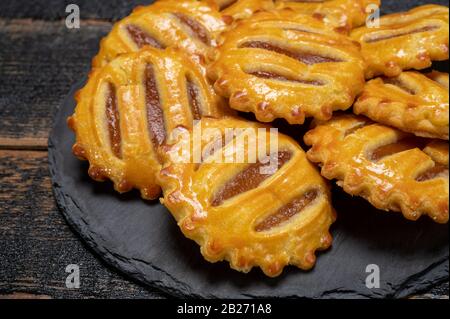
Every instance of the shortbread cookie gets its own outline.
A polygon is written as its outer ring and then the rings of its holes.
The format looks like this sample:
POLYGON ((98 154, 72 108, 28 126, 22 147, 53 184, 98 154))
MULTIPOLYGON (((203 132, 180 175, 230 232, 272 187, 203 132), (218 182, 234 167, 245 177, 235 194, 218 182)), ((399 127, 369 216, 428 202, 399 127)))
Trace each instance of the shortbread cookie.
POLYGON ((392 78, 379 78, 369 81, 366 85, 363 92, 355 104, 354 109, 354 113, 364 115, 377 122, 398 128, 403 131, 412 133, 418 136, 444 139, 449 140, 449 94, 448 87, 444 86, 446 81, 448 85, 448 74, 445 75, 440 73, 434 72, 428 77, 417 72, 404 72, 400 76, 392 78), (437 79, 435 81, 429 78, 429 77, 437 79))
POLYGON ((210 66, 208 74, 215 83, 216 92, 229 99, 230 106, 236 110, 254 113, 260 122, 270 122, 277 118, 284 118, 291 124, 303 124, 306 116, 324 120, 331 118, 333 111, 348 109, 353 103, 355 98, 364 87, 364 62, 358 47, 346 37, 334 32, 319 21, 306 15, 292 16, 290 10, 283 10, 279 12, 266 12, 257 14, 224 35, 225 40, 219 49, 217 61, 210 66))
POLYGON ((399 76, 402 70, 415 69, 419 70, 430 67, 433 61, 440 61, 449 59, 449 9, 443 6, 433 5, 426 5, 413 9, 408 12, 388 15, 381 18, 379 27, 363 27, 355 29, 350 36, 361 44, 363 55, 368 65, 365 78, 369 79, 379 75, 391 77, 399 76))
POLYGON ((145 46, 149 46, 159 49, 174 47, 182 49, 187 52, 192 59, 203 64, 212 47, 216 45, 216 37, 223 31, 226 26, 219 12, 211 8, 207 4, 193 0, 168 0, 166 1, 158 1, 151 5, 143 7, 137 7, 131 15, 115 24, 112 30, 101 42, 100 51, 93 61, 93 67, 100 67, 106 64, 121 54, 136 51, 145 46))
POLYGON ((138 52, 122 55, 105 66, 92 72, 85 87, 76 94, 77 105, 74 115, 68 119, 69 125, 76 133, 76 144, 72 147, 76 157, 90 161, 89 175, 95 180, 102 181, 109 178, 118 192, 126 192, 134 188, 139 189, 144 199, 156 199, 160 193, 160 187, 156 184, 155 175, 160 169, 159 154, 160 146, 170 141, 171 131, 178 126, 191 127, 194 120, 198 120, 203 116, 221 116, 220 101, 196 64, 191 62, 182 54, 174 50, 163 51, 148 47, 138 52))
MULTIPOLYGON (((185 236, 197 242, 205 259, 211 262, 228 261, 233 269, 243 272, 248 272, 254 267, 260 267, 266 275, 273 277, 280 275, 286 265, 294 265, 305 270, 313 267, 316 261, 315 251, 329 248, 332 239, 328 229, 336 218, 332 208, 328 185, 310 162, 306 159, 306 155, 296 142, 286 136, 271 131, 263 125, 231 118, 225 118, 220 120, 205 118, 198 125, 205 132, 214 128, 218 133, 202 140, 202 149, 208 148, 208 141, 213 141, 216 146, 211 152, 206 152, 201 163, 174 161, 174 154, 180 153, 174 145, 166 151, 166 165, 159 175, 164 194, 163 204, 172 212, 185 236), (257 136, 258 145, 265 145, 271 138, 279 143, 277 149, 266 147, 267 154, 277 161, 272 163, 272 170, 262 171, 268 166, 256 156, 254 161, 250 161, 252 148, 257 144, 252 136, 257 136), (236 163, 225 163, 225 158, 237 158, 240 151, 247 160, 236 163), (227 129, 240 129, 227 140, 217 140, 226 135, 227 129), (258 136, 257 129, 262 129, 258 136), (248 130, 255 133, 249 134, 248 130)), ((188 139, 194 135, 183 129, 188 135, 188 139)))
POLYGON ((320 164, 322 175, 328 179, 337 179, 339 185, 349 194, 363 197, 378 209, 402 212, 407 219, 416 220, 423 215, 427 215, 439 223, 447 223, 449 216, 449 174, 448 167, 449 151, 448 142, 426 139, 413 136, 383 125, 371 123, 367 118, 343 115, 334 118, 328 122, 321 124, 305 135, 305 143, 313 146, 307 153, 309 160, 320 164))

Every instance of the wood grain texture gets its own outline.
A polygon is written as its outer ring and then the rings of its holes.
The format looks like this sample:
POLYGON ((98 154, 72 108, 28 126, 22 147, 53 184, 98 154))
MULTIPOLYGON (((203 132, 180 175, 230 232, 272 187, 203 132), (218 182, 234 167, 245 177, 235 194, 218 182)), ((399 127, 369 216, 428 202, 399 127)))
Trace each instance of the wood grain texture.
POLYGON ((55 22, 24 20, 0 20, 0 84, 0 117, 2 121, 0 128, 0 138, 39 139, 41 144, 43 140, 47 139, 53 113, 70 87, 88 72, 91 59, 97 51, 100 38, 106 34, 112 25, 106 22, 86 22, 80 30, 68 30, 61 21, 55 22))
POLYGON ((0 300, 4 300, 9 299, 13 300, 17 299, 24 300, 30 299, 33 300, 37 300, 42 299, 40 300, 52 299, 50 296, 46 295, 40 295, 25 293, 12 293, 14 294, 4 295, 0 295, 0 300))
POLYGON ((45 151, 48 147, 48 143, 47 138, 43 137, 34 137, 36 138, 30 137, 18 138, 0 137, 0 149, 13 150, 41 150, 45 151))
POLYGON ((82 19, 96 19, 117 20, 129 14, 133 8, 139 5, 146 5, 152 3, 154 0, 130 0, 126 1, 118 0, 98 0, 94 1, 86 0, 79 0, 75 1, 71 0, 17 0, 13 1, 0 1, 0 17, 5 18, 28 18, 48 20, 58 20, 65 19, 67 14, 65 10, 68 5, 73 3, 78 5, 80 9, 80 14, 82 19))
POLYGON ((40 298, 44 296, 52 298, 161 298, 162 294, 129 281, 97 259, 70 229, 56 207, 54 202, 48 170, 47 152, 25 151, 10 151, 0 150, 0 256, 0 298, 40 298), (68 264, 76 264, 80 266, 81 284, 80 289, 67 289, 65 285, 66 274, 65 269, 68 264))

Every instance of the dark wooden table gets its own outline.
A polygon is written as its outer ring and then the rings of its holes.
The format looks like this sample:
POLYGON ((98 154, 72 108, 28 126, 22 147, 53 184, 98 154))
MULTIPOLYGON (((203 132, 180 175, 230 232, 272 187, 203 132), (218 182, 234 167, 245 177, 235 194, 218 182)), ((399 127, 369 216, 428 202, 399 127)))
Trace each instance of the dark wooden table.
MULTIPOLYGON (((55 206, 47 164, 47 137, 52 124, 52 114, 72 85, 88 72, 91 59, 98 49, 99 39, 107 33, 115 20, 127 15, 134 6, 151 2, 134 0, 130 1, 112 0, 91 1, 85 0, 17 0, 13 1, 0 1, 0 298, 165 298, 165 294, 131 281, 98 259, 68 226, 55 206), (81 10, 81 28, 69 30, 64 23, 66 5, 76 2, 81 10), (67 289, 65 283, 67 274, 65 270, 68 264, 76 264, 80 266, 81 284, 80 289, 67 289)), ((416 297, 421 298, 448 298, 449 285, 447 281, 416 297)), ((395 10, 395 1, 384 0, 390 3, 389 10, 395 10)), ((448 1, 438 0, 433 3, 448 4, 448 1)))

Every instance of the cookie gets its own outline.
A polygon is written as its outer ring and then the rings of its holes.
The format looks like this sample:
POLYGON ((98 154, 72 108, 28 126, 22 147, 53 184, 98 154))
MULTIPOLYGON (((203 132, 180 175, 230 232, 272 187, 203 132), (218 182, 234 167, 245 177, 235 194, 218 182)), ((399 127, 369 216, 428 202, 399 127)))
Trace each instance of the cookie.
POLYGON ((193 0, 184 0, 180 1, 168 0, 166 1, 158 1, 151 5, 136 8, 131 15, 121 20, 114 25, 111 32, 101 41, 99 54, 93 59, 93 67, 102 67, 119 55, 130 52, 134 52, 146 46, 162 49, 173 47, 181 49, 187 53, 189 58, 203 65, 209 53, 216 44, 216 37, 225 29, 226 25, 222 18, 221 14, 204 3, 193 0))
POLYGON ((223 15, 224 21, 230 24, 235 21, 251 17, 255 13, 261 11, 274 9, 274 4, 272 0, 207 0, 207 3, 212 7, 217 10, 223 15))
POLYGON ((398 76, 404 70, 414 69, 419 70, 430 67, 433 61, 440 61, 449 59, 449 9, 443 6, 435 5, 426 5, 418 7, 407 12, 388 15, 380 18, 380 27, 363 27, 353 30, 350 37, 361 44, 362 53, 367 63, 366 78, 370 79, 376 76, 383 75, 390 77, 398 76))
POLYGON ((348 194, 362 197, 369 201, 372 205, 381 210, 401 212, 408 220, 416 220, 423 215, 427 215, 438 223, 447 223, 449 215, 449 199, 448 142, 421 138, 402 132, 393 128, 374 123, 367 118, 348 115, 340 115, 325 123, 320 123, 312 130, 305 135, 305 143, 313 147, 306 153, 309 160, 321 166, 321 174, 326 178, 332 180, 336 179, 338 185, 342 187, 348 194))
POLYGON ((228 261, 233 269, 247 273, 254 267, 260 267, 267 276, 274 277, 281 274, 285 266, 294 265, 305 270, 313 267, 316 260, 315 251, 329 248, 332 241, 329 228, 335 219, 328 186, 312 164, 307 161, 305 153, 295 141, 260 124, 228 117, 220 119, 203 118, 193 130, 201 128, 202 132, 210 132, 211 136, 202 135, 201 143, 195 143, 193 138, 195 134, 185 130, 187 142, 192 141, 191 145, 200 145, 204 155, 201 161, 179 161, 177 154, 183 153, 174 144, 167 150, 164 167, 159 175, 164 194, 162 202, 172 213, 185 236, 195 241, 200 245, 202 254, 208 262, 228 261), (273 163, 252 155, 256 152, 255 144, 267 146, 262 154, 274 159, 273 163), (269 141, 275 141, 276 147, 269 147, 269 141), (238 161, 239 155, 244 161, 238 161))
POLYGON ((336 0, 314 1, 276 0, 277 8, 291 8, 296 12, 310 15, 317 19, 322 21, 333 28, 338 32, 347 34, 354 28, 365 24, 367 17, 373 12, 372 8, 376 6, 380 7, 380 0, 336 0))
POLYGON ((256 14, 248 20, 239 24, 236 28, 223 36, 225 40, 219 48, 216 60, 208 69, 208 75, 215 83, 216 92, 229 99, 230 107, 240 111, 254 113, 260 122, 270 122, 278 118, 284 118, 291 124, 302 124, 307 116, 323 120, 331 118, 333 111, 349 109, 364 86, 364 62, 358 47, 345 36, 336 33, 319 21, 306 15, 293 16, 288 9, 277 12, 265 12, 256 14))
POLYGON ((398 128, 403 131, 412 133, 418 136, 436 138, 447 140, 449 139, 449 105, 448 74, 433 72, 427 76, 417 72, 404 72, 397 77, 391 78, 377 78, 372 80, 367 83, 361 95, 355 104, 353 109, 356 114, 361 114, 366 116, 377 122, 398 128))
POLYGON ((198 120, 203 116, 222 116, 221 101, 206 80, 200 68, 175 49, 164 51, 147 47, 139 51, 122 55, 105 66, 92 71, 86 84, 76 95, 77 104, 74 115, 68 119, 69 125, 76 133, 76 143, 73 147, 74 154, 81 159, 88 160, 90 164, 89 174, 94 180, 101 181, 108 179, 112 181, 116 190, 122 193, 135 188, 140 190, 144 199, 156 199, 160 193, 160 188, 156 182, 155 174, 160 170, 160 147, 171 140, 171 131, 178 126, 192 127, 194 120, 198 120))

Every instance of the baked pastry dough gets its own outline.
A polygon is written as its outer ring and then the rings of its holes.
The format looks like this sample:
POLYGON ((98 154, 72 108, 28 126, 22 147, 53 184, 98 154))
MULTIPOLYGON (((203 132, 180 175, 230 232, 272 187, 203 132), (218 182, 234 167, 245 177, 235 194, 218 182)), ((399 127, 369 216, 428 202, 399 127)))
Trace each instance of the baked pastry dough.
POLYGON ((223 116, 219 100, 197 65, 190 61, 181 53, 174 49, 164 51, 148 47, 140 51, 122 55, 104 67, 91 72, 87 85, 76 94, 77 105, 74 115, 68 119, 69 126, 76 132, 76 144, 72 147, 76 157, 90 161, 89 175, 95 180, 102 181, 109 178, 118 192, 126 192, 134 188, 139 189, 144 199, 156 199, 160 193, 160 187, 156 184, 155 175, 160 169, 159 154, 160 146, 170 142, 173 129, 179 126, 191 127, 194 119, 198 120, 203 116, 223 116))
POLYGON ((393 78, 379 78, 369 81, 366 85, 363 92, 357 101, 354 106, 354 113, 367 116, 373 120, 380 123, 395 127, 403 131, 413 133, 418 136, 439 138, 449 140, 449 92, 445 82, 448 84, 448 74, 444 74, 436 72, 431 73, 428 77, 417 72, 404 72, 400 76, 393 78))
POLYGON ((449 75, 450 74, 437 71, 433 71, 425 75, 427 76, 427 77, 440 84, 445 88, 448 90, 449 90, 449 75))
POLYGON ((435 5, 425 5, 404 13, 386 15, 380 19, 380 27, 373 28, 363 27, 355 29, 350 36, 361 44, 363 55, 367 62, 366 78, 370 79, 378 75, 385 75, 391 77, 399 76, 402 70, 413 69, 423 69, 431 66, 431 61, 447 60, 449 56, 449 9, 443 6, 435 5))
POLYGON ((291 8, 297 12, 311 15, 316 18, 333 27, 337 31, 343 33, 347 33, 354 28, 365 24, 367 18, 371 11, 370 5, 380 6, 380 0, 326 0, 322 1, 312 0, 306 1, 284 0, 276 0, 277 6, 279 8, 291 8))
POLYGON ((364 86, 364 63, 358 47, 346 37, 334 32, 319 21, 307 15, 293 15, 289 9, 276 12, 262 12, 255 15, 224 35, 225 41, 220 47, 217 59, 210 67, 208 74, 215 83, 216 92, 229 99, 231 108, 241 111, 254 113, 260 122, 270 122, 277 118, 284 118, 291 124, 303 124, 306 116, 324 120, 331 118, 333 111, 348 109, 364 86))
POLYGON ((305 269, 312 268, 316 260, 315 251, 328 248, 332 241, 329 228, 335 219, 335 215, 331 205, 329 189, 325 181, 307 159, 305 154, 298 144, 286 136, 269 131, 267 127, 259 124, 228 117, 221 119, 204 118, 197 125, 205 132, 214 128, 218 133, 206 137, 202 134, 203 150, 211 140, 219 147, 208 153, 201 164, 181 162, 173 159, 172 155, 180 152, 170 148, 166 153, 166 164, 159 177, 164 193, 163 203, 172 213, 185 236, 197 242, 201 247, 201 253, 209 262, 229 261, 232 268, 242 272, 248 272, 255 266, 260 266, 265 274, 272 277, 280 275, 284 267, 289 264, 305 269), (242 142, 242 134, 248 130, 254 133, 258 129, 264 129, 260 135, 254 134, 261 142, 261 136, 269 141, 271 137, 278 141, 278 149, 271 153, 278 161, 274 165, 274 171, 268 172, 260 171, 265 164, 259 161, 243 161, 239 164, 225 163, 224 158, 236 156, 236 150, 244 151, 245 158, 252 152, 250 147, 255 143, 251 138, 242 142), (243 129, 225 143, 219 137, 227 134, 225 129, 243 129))
POLYGON ((216 43, 216 37, 223 31, 226 26, 219 12, 214 10, 204 3, 193 0, 167 0, 165 1, 158 1, 151 5, 143 7, 137 7, 131 15, 115 24, 112 30, 101 42, 100 51, 93 61, 93 67, 100 67, 106 64, 120 54, 136 51, 146 45, 161 49, 168 47, 176 47, 185 50, 195 61, 203 63, 210 53, 211 49, 216 43))
POLYGON ((337 179, 339 184, 348 194, 362 196, 378 209, 396 211, 401 211, 407 219, 416 220, 422 215, 428 215, 435 221, 439 223, 447 223, 449 215, 449 203, 448 142, 418 138, 389 127, 378 124, 372 124, 367 118, 346 115, 336 117, 328 122, 321 124, 305 135, 305 143, 313 146, 307 153, 308 159, 321 165, 322 169, 321 174, 328 179, 337 179))
POLYGON ((233 21, 249 18, 251 16, 256 12, 266 10, 270 10, 274 8, 274 4, 272 0, 207 0, 211 7, 221 12, 225 21, 229 24, 233 21))

